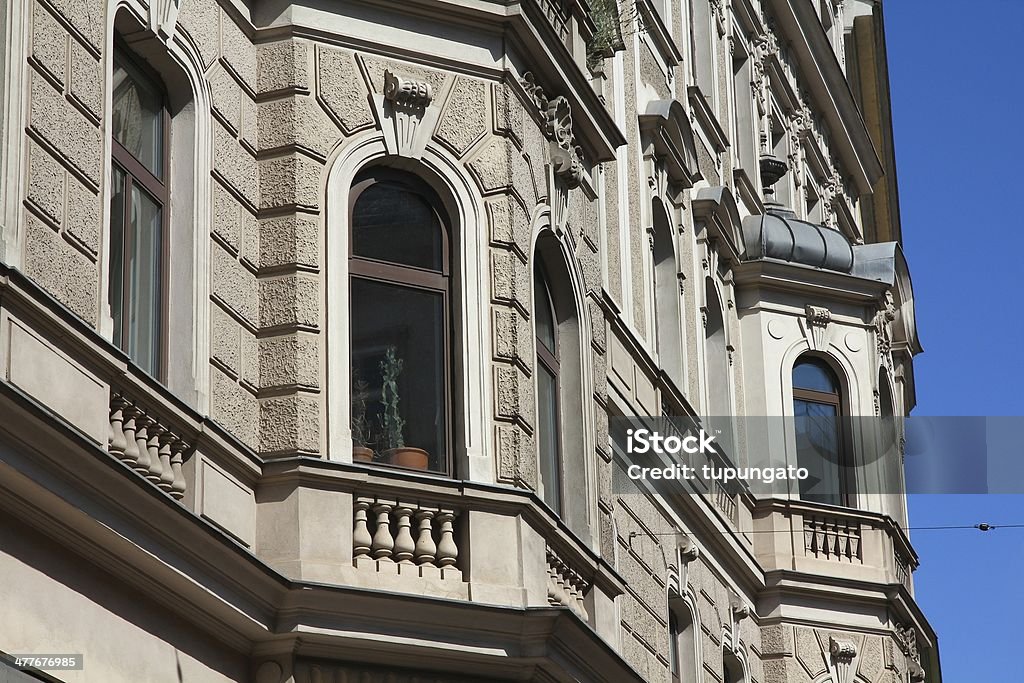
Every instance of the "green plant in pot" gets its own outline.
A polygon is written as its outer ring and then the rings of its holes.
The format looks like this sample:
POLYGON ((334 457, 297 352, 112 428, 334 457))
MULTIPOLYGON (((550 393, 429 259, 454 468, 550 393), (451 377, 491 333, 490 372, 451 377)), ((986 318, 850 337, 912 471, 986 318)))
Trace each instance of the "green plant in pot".
POLYGON ((351 431, 353 442, 353 462, 372 462, 374 455, 374 450, 370 447, 371 439, 369 422, 366 416, 366 401, 369 387, 368 383, 359 377, 358 371, 354 370, 352 378, 353 390, 351 397, 351 431))
POLYGON ((398 378, 401 373, 404 361, 397 357, 395 345, 386 346, 385 357, 379 364, 382 380, 381 404, 384 408, 381 417, 381 433, 386 458, 390 464, 417 469, 426 469, 429 461, 428 453, 422 449, 406 446, 404 442, 404 433, 405 421, 401 416, 399 408, 398 378))

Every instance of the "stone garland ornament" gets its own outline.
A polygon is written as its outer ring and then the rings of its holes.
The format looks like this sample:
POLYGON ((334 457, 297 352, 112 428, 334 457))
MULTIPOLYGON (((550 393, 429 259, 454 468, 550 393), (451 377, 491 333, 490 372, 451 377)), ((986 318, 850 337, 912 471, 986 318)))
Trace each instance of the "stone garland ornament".
POLYGON ((432 99, 432 86, 428 83, 398 77, 389 70, 385 71, 384 95, 385 99, 391 102, 396 106, 422 110, 428 106, 432 99))
POLYGON ((825 350, 825 335, 828 325, 831 321, 831 311, 827 308, 808 305, 805 308, 805 313, 808 326, 809 338, 809 342, 812 350, 825 350))

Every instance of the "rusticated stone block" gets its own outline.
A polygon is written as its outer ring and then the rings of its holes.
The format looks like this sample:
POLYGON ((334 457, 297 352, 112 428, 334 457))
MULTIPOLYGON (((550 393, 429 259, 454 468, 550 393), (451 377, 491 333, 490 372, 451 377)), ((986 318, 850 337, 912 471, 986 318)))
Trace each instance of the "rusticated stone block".
POLYGON ((527 120, 532 126, 532 121, 526 111, 523 104, 506 84, 493 84, 494 118, 494 127, 497 132, 511 135, 522 145, 524 138, 524 126, 527 120))
POLYGON ((178 14, 178 26, 183 29, 192 39, 200 54, 204 69, 209 67, 219 55, 219 37, 221 16, 222 12, 216 0, 183 0, 178 14))
POLYGON ((249 39, 231 17, 226 14, 221 14, 221 56, 251 92, 255 92, 257 80, 256 75, 257 70, 256 49, 249 39))
POLYGON ((532 381, 516 366, 496 364, 494 369, 495 411, 497 417, 506 419, 515 420, 525 425, 532 427, 534 420, 534 391, 532 381))
POLYGON ((71 41, 71 81, 70 94, 98 120, 102 111, 103 98, 102 83, 103 76, 101 63, 76 41, 71 41))
POLYGON ((265 454, 279 454, 300 452, 311 453, 320 453, 320 414, 319 401, 316 396, 296 395, 263 399, 260 403, 260 451, 265 454))
POLYGON ((265 93, 286 90, 309 90, 308 56, 309 48, 308 43, 295 39, 288 39, 277 42, 257 45, 258 84, 257 93, 265 93))
POLYGON ((497 425, 495 431, 495 439, 498 456, 499 479, 532 489, 537 489, 537 457, 534 447, 534 440, 523 431, 521 427, 514 425, 497 425))
POLYGON ((292 206, 315 209, 319 206, 320 179, 323 168, 321 164, 301 154, 294 154, 260 161, 259 176, 261 195, 260 207, 265 209, 292 206))
POLYGON ((358 130, 372 125, 374 121, 363 80, 356 67, 353 55, 348 52, 318 45, 316 49, 317 61, 318 93, 327 110, 331 113, 346 134, 350 135, 358 130))
POLYGON ((33 130, 57 149, 69 163, 95 184, 99 185, 100 163, 102 156, 102 139, 98 129, 77 110, 41 76, 33 72, 31 78, 31 95, 30 124, 33 130))
POLYGON ((588 317, 591 328, 591 342, 599 351, 604 352, 607 348, 607 328, 604 311, 600 304, 591 297, 587 296, 586 300, 589 313, 588 317))
POLYGON ((237 200, 218 182, 213 182, 213 232, 236 253, 239 251, 241 243, 241 207, 237 200))
POLYGON ((297 386, 313 388, 320 388, 319 346, 317 336, 303 333, 296 333, 280 336, 266 337, 259 339, 260 369, 259 384, 261 388, 270 388, 286 386, 297 386))
POLYGON ((243 91, 241 99, 241 119, 239 132, 239 136, 242 143, 247 149, 254 150, 258 150, 258 107, 256 103, 248 94, 243 91))
POLYGON ((471 172, 477 180, 482 191, 486 193, 493 192, 510 187, 512 183, 512 163, 511 154, 517 153, 509 139, 495 136, 485 143, 468 165, 471 172))
POLYGON ((316 329, 319 325, 319 283, 317 278, 302 274, 293 274, 285 276, 261 279, 259 283, 260 299, 260 323, 263 328, 283 326, 301 326, 316 329))
POLYGON ((226 123, 232 134, 236 134, 240 131, 242 90, 236 80, 227 70, 222 63, 216 63, 207 74, 212 96, 212 106, 214 110, 226 123))
POLYGON ((265 268, 287 265, 298 265, 316 268, 319 264, 319 227, 316 220, 299 215, 293 215, 260 220, 260 267, 265 268))
POLYGON ((761 627, 761 648, 764 655, 791 655, 794 650, 792 627, 784 624, 777 624, 761 627))
MULTIPOLYGON (((595 448, 609 457, 611 454, 611 450, 609 442, 609 429, 608 415, 605 408, 600 404, 595 401, 594 406, 595 421, 594 419, 595 448)), ((610 496, 607 502, 610 502, 610 496)))
POLYGON ((91 325, 95 326, 97 318, 97 306, 98 272, 95 264, 33 215, 26 213, 25 256, 24 265, 25 273, 76 314, 91 325))
POLYGON ((258 268, 260 256, 260 229, 259 222, 254 214, 247 209, 243 207, 241 214, 242 218, 241 227, 241 244, 240 257, 241 261, 254 269, 258 268))
POLYGON ((495 358, 516 363, 529 374, 532 368, 532 351, 533 334, 532 329, 527 320, 515 308, 495 306, 493 310, 493 331, 495 347, 495 358))
POLYGON ((375 91, 382 92, 384 84, 384 73, 387 69, 399 77, 428 83, 431 87, 435 96, 442 92, 447 76, 444 72, 403 62, 398 62, 382 58, 360 54, 359 58, 366 73, 369 82, 375 91))
POLYGON ((587 292, 600 293, 603 287, 603 282, 600 256, 584 241, 580 241, 576 253, 577 258, 583 278, 583 283, 584 287, 587 292))
POLYGON ((49 153, 34 142, 29 142, 29 179, 27 191, 28 200, 50 220, 56 225, 60 225, 63 221, 63 212, 65 171, 60 165, 49 153))
POLYGON ((865 680, 874 682, 880 680, 885 668, 882 646, 882 638, 878 636, 866 635, 859 650, 858 674, 865 680))
POLYGON ((99 51, 102 45, 105 13, 105 6, 101 3, 78 0, 51 0, 52 6, 76 29, 79 34, 92 48, 99 51))
POLYGON ((530 311, 530 281, 528 268, 513 252, 501 249, 491 249, 491 286, 493 297, 496 301, 513 303, 525 311, 530 311))
POLYGON ((55 18, 41 5, 37 2, 33 4, 32 21, 32 56, 40 68, 62 84, 66 81, 66 72, 68 34, 55 18))
POLYGON ((218 123, 214 123, 214 135, 215 169, 220 175, 224 181, 254 206, 259 206, 259 172, 255 158, 241 146, 228 130, 218 123))
POLYGON ((519 201, 512 195, 504 195, 487 202, 488 220, 490 228, 490 239, 493 243, 516 247, 523 257, 528 257, 531 251, 532 229, 530 218, 519 201))
POLYGON ((799 626, 795 630, 795 650, 796 658, 807 671, 812 678, 826 671, 827 663, 821 645, 816 637, 813 629, 799 626))
POLYGON ((255 276, 222 248, 219 244, 213 243, 211 247, 213 266, 212 278, 214 295, 237 315, 255 328, 259 319, 259 301, 257 284, 255 276))
POLYGON ((101 230, 100 207, 100 198, 93 190, 84 186, 75 176, 67 175, 67 212, 65 226, 65 230, 82 244, 94 258, 99 253, 101 230))
POLYGON ((240 358, 241 374, 240 380, 251 388, 258 388, 260 371, 259 365, 260 361, 259 346, 259 342, 255 335, 244 328, 240 330, 240 342, 241 354, 240 358))
POLYGON ((258 447, 258 429, 260 422, 259 403, 253 394, 232 380, 214 366, 211 370, 212 397, 211 404, 211 417, 247 445, 254 449, 258 447))
POLYGON ((482 82, 464 77, 458 77, 448 99, 434 136, 460 157, 465 154, 472 145, 483 136, 487 129, 486 85, 482 82))
POLYGON ((304 95, 296 95, 260 104, 258 143, 260 150, 268 150, 291 147, 300 147, 313 153, 324 160, 340 136, 338 129, 314 98, 304 95))
POLYGON ((241 326, 216 303, 211 308, 212 333, 211 342, 211 354, 214 359, 237 376, 240 369, 240 336, 241 326))

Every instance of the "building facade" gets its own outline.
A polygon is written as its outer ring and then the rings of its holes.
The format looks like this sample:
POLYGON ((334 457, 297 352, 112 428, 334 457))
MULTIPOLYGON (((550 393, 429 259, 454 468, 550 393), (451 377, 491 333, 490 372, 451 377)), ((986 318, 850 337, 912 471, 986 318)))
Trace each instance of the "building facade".
MULTIPOLYGON (((897 418, 915 405, 912 358, 918 351, 911 280, 902 255, 881 2, 876 0, 0 0, 3 108, 0 158, 0 571, 4 609, 0 649, 9 654, 80 653, 82 667, 47 673, 60 681, 388 682, 525 681, 768 683, 901 683, 940 680, 936 637, 912 597, 914 567, 898 471, 854 476, 823 466, 814 487, 777 496, 700 481, 668 486, 623 477, 622 419, 832 415, 897 418)), ((724 442, 728 461, 741 466, 768 455, 799 464, 800 435, 788 430, 757 438, 736 421, 724 442)), ((824 439, 836 455, 856 463, 872 436, 853 423, 824 439)))

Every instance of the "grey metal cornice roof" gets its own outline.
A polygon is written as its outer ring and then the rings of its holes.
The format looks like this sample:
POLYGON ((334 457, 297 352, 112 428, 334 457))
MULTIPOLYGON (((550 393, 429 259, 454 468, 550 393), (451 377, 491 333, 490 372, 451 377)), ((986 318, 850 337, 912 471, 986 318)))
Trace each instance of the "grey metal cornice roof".
POLYGON ((797 219, 793 212, 775 204, 766 208, 766 213, 747 217, 742 222, 745 252, 745 260, 768 258, 851 274, 854 269, 854 248, 844 235, 836 230, 797 219))

